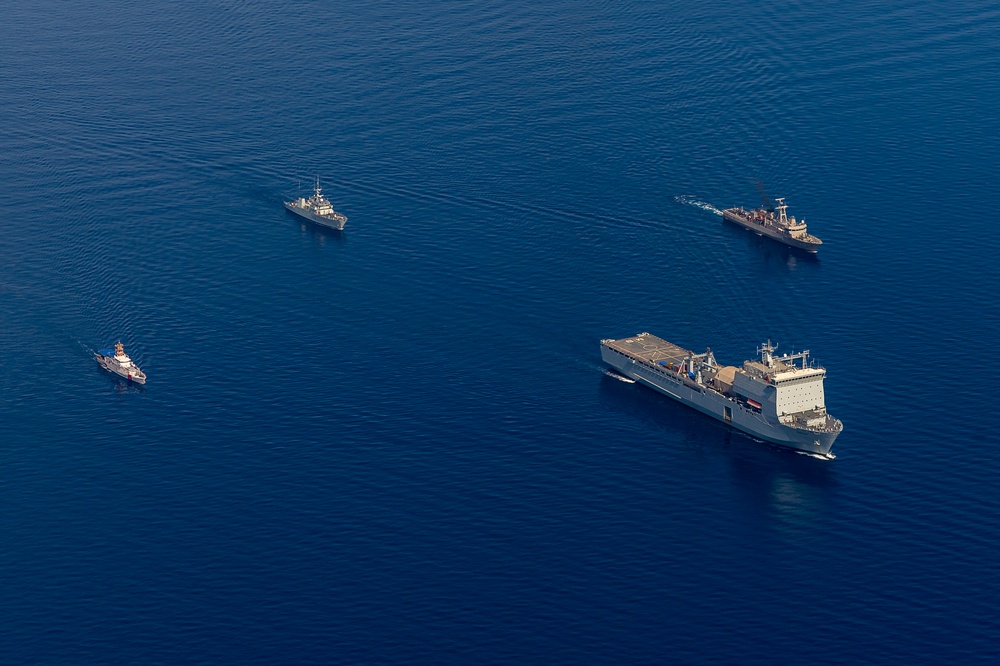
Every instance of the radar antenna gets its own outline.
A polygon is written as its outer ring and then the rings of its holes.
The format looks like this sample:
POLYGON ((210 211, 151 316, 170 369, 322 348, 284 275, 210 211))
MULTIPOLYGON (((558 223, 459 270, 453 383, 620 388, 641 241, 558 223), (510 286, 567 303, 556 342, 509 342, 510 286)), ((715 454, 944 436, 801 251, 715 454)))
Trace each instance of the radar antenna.
POLYGON ((772 367, 773 359, 773 353, 777 348, 778 344, 772 344, 769 338, 768 343, 762 343, 757 351, 761 356, 761 360, 766 367, 772 367))
POLYGON ((787 207, 784 202, 784 198, 776 198, 777 205, 777 209, 779 212, 779 221, 782 225, 787 224, 787 217, 786 213, 787 207))

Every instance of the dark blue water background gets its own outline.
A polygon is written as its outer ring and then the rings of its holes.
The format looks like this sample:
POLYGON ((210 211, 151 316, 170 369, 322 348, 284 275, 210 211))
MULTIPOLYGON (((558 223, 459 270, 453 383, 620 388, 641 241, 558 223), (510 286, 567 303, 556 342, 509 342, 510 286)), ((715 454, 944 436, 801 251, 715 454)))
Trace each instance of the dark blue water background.
POLYGON ((0 33, 0 656, 4 663, 913 663, 996 659, 1000 494, 996 402, 1000 275, 997 202, 1000 155, 1000 4, 965 2, 835 3, 361 2, 72 3, 41 0, 5 8, 0 33), (808 348, 828 370, 827 405, 846 425, 831 463, 767 447, 642 388, 604 374, 597 341, 646 331, 738 364, 770 336, 786 351, 808 348), (757 179, 825 240, 818 261, 724 224, 713 209, 758 203, 757 179), (280 206, 318 175, 349 223, 343 235, 302 223, 280 206), (119 339, 150 377, 143 390, 99 371, 90 353, 119 339))

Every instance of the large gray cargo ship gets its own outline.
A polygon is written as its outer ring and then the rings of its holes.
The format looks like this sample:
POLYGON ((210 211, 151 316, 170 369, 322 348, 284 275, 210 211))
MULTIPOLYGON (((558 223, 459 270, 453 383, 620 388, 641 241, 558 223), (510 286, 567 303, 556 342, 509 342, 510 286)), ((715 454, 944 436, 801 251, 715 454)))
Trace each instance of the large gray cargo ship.
POLYGON ((765 207, 752 210, 746 210, 742 208, 731 208, 723 211, 724 219, 789 246, 804 250, 810 253, 817 253, 819 246, 823 243, 820 239, 808 233, 805 221, 786 214, 787 207, 782 198, 776 198, 777 206, 773 209, 765 207))
POLYGON ((755 437, 780 445, 829 458, 835 457, 830 451, 835 440, 843 429, 842 423, 826 412, 823 382, 826 370, 809 362, 809 351, 777 357, 773 354, 778 345, 762 344, 759 350, 760 360, 745 361, 742 367, 718 365, 711 350, 697 354, 648 333, 642 333, 630 338, 601 340, 602 361, 620 373, 755 437))

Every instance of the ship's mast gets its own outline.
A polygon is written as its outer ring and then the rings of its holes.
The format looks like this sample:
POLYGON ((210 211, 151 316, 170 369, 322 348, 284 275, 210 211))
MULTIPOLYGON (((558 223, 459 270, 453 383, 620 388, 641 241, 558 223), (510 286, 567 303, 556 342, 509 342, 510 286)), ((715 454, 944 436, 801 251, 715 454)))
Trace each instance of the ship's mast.
POLYGON ((776 208, 779 213, 779 223, 787 223, 786 211, 787 207, 784 203, 784 198, 776 198, 777 205, 776 208))
POLYGON ((320 180, 318 176, 316 177, 315 194, 318 198, 321 194, 320 180))
POLYGON ((801 368, 806 369, 808 365, 809 350, 805 350, 797 354, 789 354, 778 358, 777 360, 783 363, 794 366, 793 361, 797 360, 801 360, 801 368))
MULTIPOLYGON (((769 339, 767 343, 763 343, 757 350, 761 357, 763 364, 767 367, 772 367, 773 357, 773 353, 776 349, 778 345, 772 345, 769 339)), ((777 201, 781 201, 779 198, 777 201)))

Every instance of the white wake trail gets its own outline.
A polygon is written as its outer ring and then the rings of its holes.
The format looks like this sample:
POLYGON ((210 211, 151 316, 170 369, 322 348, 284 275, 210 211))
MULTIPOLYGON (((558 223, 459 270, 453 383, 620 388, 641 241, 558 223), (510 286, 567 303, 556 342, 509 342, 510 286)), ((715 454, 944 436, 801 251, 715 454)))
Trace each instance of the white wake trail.
POLYGON ((635 383, 635 380, 614 372, 610 370, 605 370, 604 374, 626 383, 635 383))
POLYGON ((679 195, 674 197, 674 200, 680 203, 694 206, 713 213, 720 216, 723 214, 722 211, 710 203, 702 201, 693 196, 687 195, 679 195))

